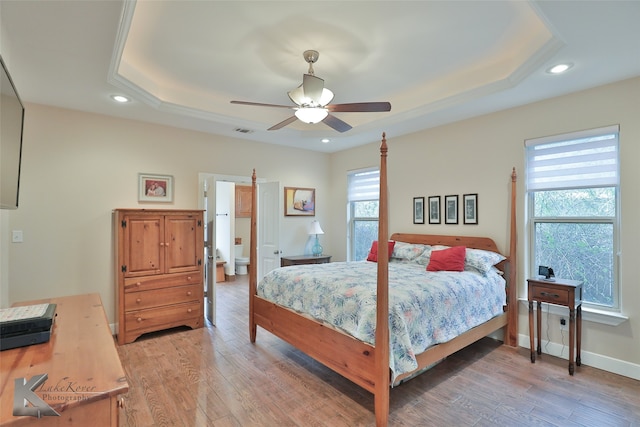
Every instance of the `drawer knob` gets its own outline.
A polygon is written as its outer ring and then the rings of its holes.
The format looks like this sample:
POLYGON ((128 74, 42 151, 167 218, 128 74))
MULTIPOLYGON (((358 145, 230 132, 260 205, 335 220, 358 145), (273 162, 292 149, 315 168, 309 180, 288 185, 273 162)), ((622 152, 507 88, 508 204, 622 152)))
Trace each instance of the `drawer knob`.
POLYGON ((139 299, 138 297, 136 300, 136 304, 137 302, 139 304, 141 301, 140 297, 139 299))
POLYGON ((138 317, 137 320, 137 322, 142 322, 142 318, 140 317, 138 317))
POLYGON ((190 307, 187 311, 189 312, 187 313, 191 313, 192 311, 192 310, 190 307))
POLYGON ((191 276, 187 276, 187 280, 191 281, 192 279, 192 277, 191 276))
POLYGON ((191 290, 190 292, 189 290, 187 293, 187 296, 191 296, 192 294, 191 290))
POLYGON ((141 285, 141 282, 137 282, 136 285, 138 287, 142 286, 141 285))
POLYGON ((120 398, 119 400, 118 398, 118 407, 120 408, 124 408, 125 404, 124 403, 124 399, 120 398))

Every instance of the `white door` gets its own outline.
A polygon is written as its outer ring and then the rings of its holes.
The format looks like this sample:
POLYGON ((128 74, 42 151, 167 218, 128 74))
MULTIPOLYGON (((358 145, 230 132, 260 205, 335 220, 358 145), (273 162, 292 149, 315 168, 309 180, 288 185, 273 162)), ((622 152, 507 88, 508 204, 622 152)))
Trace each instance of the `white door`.
POLYGON ((216 313, 216 299, 215 284, 216 269, 215 220, 216 205, 215 194, 215 180, 214 175, 208 174, 200 174, 200 195, 199 208, 205 210, 205 294, 205 316, 211 323, 215 325, 216 313))
POLYGON ((258 227, 257 239, 258 257, 259 261, 258 265, 257 278, 258 282, 268 272, 280 266, 280 259, 281 251, 279 248, 279 209, 282 205, 280 202, 280 191, 278 182, 268 182, 258 184, 258 193, 257 197, 258 211, 257 223, 258 227))

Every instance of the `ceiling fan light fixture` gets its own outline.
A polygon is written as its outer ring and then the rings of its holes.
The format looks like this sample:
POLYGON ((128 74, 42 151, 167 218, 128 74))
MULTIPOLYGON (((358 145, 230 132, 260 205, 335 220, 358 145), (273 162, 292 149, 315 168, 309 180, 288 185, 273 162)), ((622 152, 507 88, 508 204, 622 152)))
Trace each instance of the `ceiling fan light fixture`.
POLYGON ((322 94, 319 101, 320 105, 325 106, 331 102, 333 100, 334 96, 333 92, 329 89, 323 88, 322 94))
POLYGON ((298 105, 302 105, 307 101, 304 95, 303 89, 301 84, 300 86, 288 92, 288 95, 291 100, 298 105))
POLYGON ((314 124, 318 123, 328 116, 328 112, 325 108, 309 107, 302 108, 298 108, 295 112, 295 116, 300 120, 305 123, 314 124))

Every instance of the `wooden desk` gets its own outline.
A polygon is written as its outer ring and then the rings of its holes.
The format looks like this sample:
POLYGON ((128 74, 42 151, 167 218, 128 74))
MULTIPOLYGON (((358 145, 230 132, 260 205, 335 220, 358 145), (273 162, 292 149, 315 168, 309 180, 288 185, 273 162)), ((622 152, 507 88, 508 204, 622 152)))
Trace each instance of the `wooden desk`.
POLYGON ((533 301, 537 301, 537 354, 541 354, 541 303, 544 302, 564 306, 569 309, 569 371, 570 375, 574 375, 574 341, 576 345, 576 365, 581 366, 580 348, 581 344, 582 314, 581 310, 582 296, 582 282, 565 279, 555 279, 555 281, 549 281, 541 279, 528 279, 529 327, 530 331, 530 348, 531 362, 535 364, 534 337, 533 301))
POLYGON ((296 265, 311 264, 315 264, 330 263, 331 255, 322 255, 318 256, 308 255, 299 255, 297 256, 291 256, 281 257, 281 267, 296 265))
POLYGON ((115 345, 100 298, 98 293, 74 296, 46 299, 21 303, 15 306, 45 303, 57 303, 56 317, 49 342, 0 352, 0 425, 5 426, 19 426, 28 425, 36 427, 45 426, 118 426, 120 402, 119 395, 127 392, 129 388, 115 345), (44 416, 40 418, 13 415, 15 379, 23 378, 27 381, 40 374, 48 374, 46 381, 34 390, 35 394, 52 407, 60 416, 44 416))

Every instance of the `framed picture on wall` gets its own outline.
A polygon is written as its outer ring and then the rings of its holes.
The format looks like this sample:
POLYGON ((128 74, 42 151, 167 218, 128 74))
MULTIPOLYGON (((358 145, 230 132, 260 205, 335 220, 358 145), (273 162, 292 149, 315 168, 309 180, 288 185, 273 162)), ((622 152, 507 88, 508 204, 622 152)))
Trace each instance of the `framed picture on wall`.
POLYGON ((478 224, 478 214, 477 210, 478 206, 478 194, 463 194, 463 205, 464 213, 463 220, 464 224, 478 224))
POLYGON ((440 214, 441 210, 440 206, 441 198, 440 196, 430 196, 428 199, 429 208, 428 206, 429 218, 429 224, 441 224, 441 218, 440 214))
POLYGON ((146 202, 165 203, 173 201, 173 177, 169 175, 146 174, 140 173, 138 178, 139 182, 139 202, 146 202))
POLYGON ((425 197, 413 197, 413 224, 424 224, 424 205, 425 197))
POLYGON ((285 194, 284 195, 285 204, 284 208, 285 216, 315 216, 315 189, 311 188, 285 187, 284 190, 285 194))
POLYGON ((445 198, 445 224, 458 224, 458 195, 446 195, 445 198))

